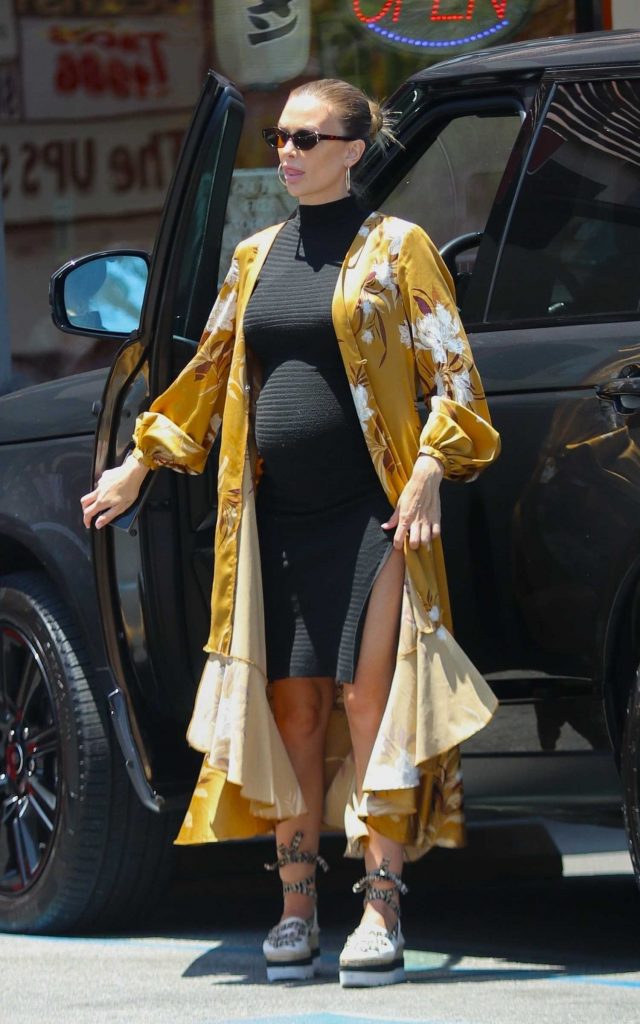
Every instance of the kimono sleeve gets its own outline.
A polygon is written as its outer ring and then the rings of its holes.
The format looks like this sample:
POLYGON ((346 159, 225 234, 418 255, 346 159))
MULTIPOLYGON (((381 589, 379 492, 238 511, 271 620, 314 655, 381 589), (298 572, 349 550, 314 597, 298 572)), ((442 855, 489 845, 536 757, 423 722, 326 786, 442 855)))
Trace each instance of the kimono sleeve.
POLYGON ((416 368, 426 402, 430 411, 420 437, 419 452, 433 456, 443 464, 445 477, 452 479, 472 480, 499 455, 500 437, 491 425, 489 412, 481 382, 454 300, 452 280, 434 244, 420 227, 413 224, 403 237, 398 258, 398 281, 409 326, 416 368))
POLYGON ((238 262, 235 256, 210 314, 195 355, 168 388, 154 400, 149 409, 137 418, 133 436, 135 445, 132 455, 152 470, 163 465, 188 474, 201 473, 221 424, 234 342, 239 277, 238 262))

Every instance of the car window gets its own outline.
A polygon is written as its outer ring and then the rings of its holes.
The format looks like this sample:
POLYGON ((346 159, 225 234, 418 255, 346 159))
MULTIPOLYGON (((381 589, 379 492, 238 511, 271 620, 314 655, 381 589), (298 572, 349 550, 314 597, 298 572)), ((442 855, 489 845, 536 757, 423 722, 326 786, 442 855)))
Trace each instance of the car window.
MULTIPOLYGON (((418 223, 439 247, 463 234, 483 231, 510 154, 520 127, 522 114, 515 110, 503 113, 468 114, 454 118, 447 123, 380 207, 383 211, 418 223)), ((469 255, 467 262, 472 263, 474 258, 469 255)))
POLYGON ((640 80, 561 83, 555 90, 527 167, 501 255, 488 316, 492 322, 637 313, 640 301, 640 80))

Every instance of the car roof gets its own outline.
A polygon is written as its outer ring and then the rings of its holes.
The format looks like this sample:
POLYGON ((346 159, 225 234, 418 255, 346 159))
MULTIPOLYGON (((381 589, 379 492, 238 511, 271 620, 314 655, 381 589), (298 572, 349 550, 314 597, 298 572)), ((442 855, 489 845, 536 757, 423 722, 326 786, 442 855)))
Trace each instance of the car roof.
POLYGON ((468 78, 478 76, 501 76, 505 74, 521 74, 543 73, 546 69, 594 65, 625 65, 636 64, 640 72, 640 31, 619 30, 560 37, 551 37, 506 45, 474 52, 443 61, 411 77, 410 82, 428 82, 438 80, 468 78))

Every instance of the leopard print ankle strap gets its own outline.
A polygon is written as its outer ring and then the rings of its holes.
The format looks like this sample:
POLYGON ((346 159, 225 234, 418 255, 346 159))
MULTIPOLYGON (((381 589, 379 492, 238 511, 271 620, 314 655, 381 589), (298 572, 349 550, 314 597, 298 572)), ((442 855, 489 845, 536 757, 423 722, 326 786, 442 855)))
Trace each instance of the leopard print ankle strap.
POLYGON ((325 860, 319 854, 308 851, 301 851, 300 847, 303 837, 302 831, 297 831, 294 835, 290 846, 288 847, 282 843, 277 845, 277 849, 278 859, 271 864, 267 863, 264 866, 266 870, 271 871, 287 866, 288 864, 301 863, 316 864, 320 866, 325 873, 329 870, 329 866, 325 860))
POLYGON ((314 876, 312 875, 298 881, 292 882, 283 882, 283 894, 286 895, 289 893, 297 893, 312 897, 313 899, 317 899, 317 893, 314 876))
POLYGON ((368 873, 354 884, 352 888, 354 893, 365 892, 364 900, 365 904, 373 900, 382 900, 400 917, 400 906, 396 896, 396 892, 403 895, 408 892, 408 888, 399 875, 389 870, 389 860, 385 859, 378 870, 368 873), (379 881, 388 881, 393 883, 392 887, 382 888, 374 884, 379 881))

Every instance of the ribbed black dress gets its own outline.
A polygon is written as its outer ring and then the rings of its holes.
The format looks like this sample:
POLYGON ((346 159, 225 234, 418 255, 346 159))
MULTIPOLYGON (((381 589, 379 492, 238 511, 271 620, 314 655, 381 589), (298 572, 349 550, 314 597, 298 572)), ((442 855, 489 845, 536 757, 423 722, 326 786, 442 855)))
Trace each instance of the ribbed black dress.
POLYGON ((257 489, 256 504, 264 596, 268 678, 273 679, 295 676, 330 676, 341 682, 353 681, 368 596, 376 576, 392 549, 393 531, 381 528, 393 511, 375 471, 354 406, 331 317, 332 298, 342 262, 365 216, 352 197, 326 204, 301 207, 279 232, 264 264, 244 317, 245 342, 262 367, 262 387, 256 404, 255 437, 265 467, 257 489))

